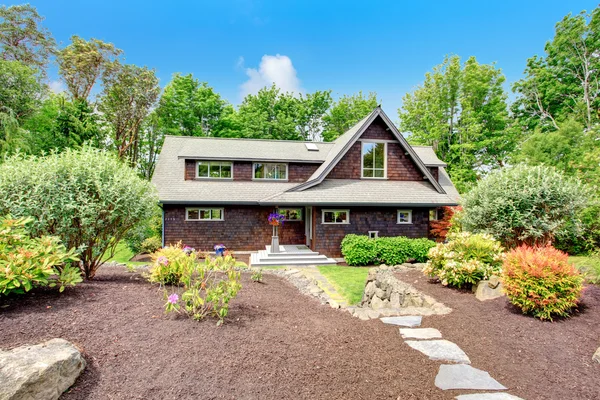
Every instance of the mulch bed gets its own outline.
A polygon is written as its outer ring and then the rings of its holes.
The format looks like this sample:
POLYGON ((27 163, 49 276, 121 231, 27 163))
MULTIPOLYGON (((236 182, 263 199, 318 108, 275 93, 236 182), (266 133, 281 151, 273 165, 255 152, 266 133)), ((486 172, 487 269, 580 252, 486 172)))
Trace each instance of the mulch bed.
POLYGON ((264 284, 252 283, 246 273, 243 277, 243 289, 234 301, 225 325, 217 327, 214 320, 195 321, 163 314, 164 299, 155 286, 119 267, 103 267, 94 281, 84 283, 63 293, 39 290, 23 296, 0 299, 0 348, 5 349, 28 343, 37 343, 57 337, 72 341, 84 351, 88 366, 76 383, 62 398, 67 399, 278 399, 286 398, 303 399, 451 399, 451 395, 436 388, 433 383, 439 364, 429 360, 403 343, 396 328, 374 320, 363 322, 340 310, 335 310, 301 294, 283 278, 265 274, 264 284))
POLYGON ((487 371, 497 380, 510 388, 510 393, 528 400, 539 399, 600 399, 600 364, 592 361, 592 356, 600 344, 600 290, 598 286, 590 285, 585 288, 579 312, 568 319, 543 322, 523 314, 508 302, 505 297, 483 302, 478 301, 471 292, 448 288, 430 281, 419 271, 407 271, 396 274, 398 278, 410 284, 455 310, 448 315, 427 317, 423 319, 423 327, 434 327, 440 330, 444 338, 457 343, 469 356, 473 366, 487 371))

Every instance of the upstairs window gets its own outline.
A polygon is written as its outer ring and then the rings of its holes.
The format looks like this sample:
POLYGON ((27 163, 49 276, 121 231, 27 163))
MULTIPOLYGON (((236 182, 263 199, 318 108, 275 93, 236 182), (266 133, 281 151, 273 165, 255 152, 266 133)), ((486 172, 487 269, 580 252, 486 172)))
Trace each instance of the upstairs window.
POLYGON ((362 142, 362 178, 386 178, 386 143, 372 142, 362 142))
POLYGON ((197 178, 225 179, 232 179, 232 162, 218 161, 197 161, 197 178))
POLYGON ((275 180, 287 180, 287 164, 281 163, 254 163, 254 179, 275 180))

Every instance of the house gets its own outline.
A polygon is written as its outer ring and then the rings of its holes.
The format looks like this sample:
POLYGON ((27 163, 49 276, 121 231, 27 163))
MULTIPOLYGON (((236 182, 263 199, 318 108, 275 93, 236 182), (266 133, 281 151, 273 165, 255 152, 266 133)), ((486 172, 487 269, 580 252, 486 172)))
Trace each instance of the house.
MULTIPOLYGON (((410 146, 381 108, 377 108, 332 143, 314 142, 166 136, 152 181, 157 186, 163 213, 163 243, 170 244, 180 241, 197 249, 208 251, 221 242, 234 251, 262 251, 258 254, 264 258, 270 256, 265 249, 271 242, 272 228, 267 221, 268 215, 276 210, 285 215, 286 221, 279 231, 279 242, 284 250, 291 253, 304 252, 320 263, 328 257, 341 257, 340 242, 349 233, 379 236, 427 237, 429 233, 429 219, 434 218, 439 207, 457 205, 458 194, 444 168, 446 164, 438 159, 431 147, 410 146)), ((255 265, 262 260, 252 258, 255 265)))

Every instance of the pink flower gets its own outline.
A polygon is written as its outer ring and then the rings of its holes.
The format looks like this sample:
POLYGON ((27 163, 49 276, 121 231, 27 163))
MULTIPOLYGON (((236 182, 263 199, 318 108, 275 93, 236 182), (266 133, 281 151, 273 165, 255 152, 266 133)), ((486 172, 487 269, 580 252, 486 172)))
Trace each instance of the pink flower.
POLYGON ((176 294, 172 294, 168 296, 168 302, 172 304, 176 304, 178 302, 179 298, 180 297, 176 294))
POLYGON ((164 256, 159 256, 157 260, 158 263, 164 266, 166 266, 170 263, 169 262, 168 258, 164 256))

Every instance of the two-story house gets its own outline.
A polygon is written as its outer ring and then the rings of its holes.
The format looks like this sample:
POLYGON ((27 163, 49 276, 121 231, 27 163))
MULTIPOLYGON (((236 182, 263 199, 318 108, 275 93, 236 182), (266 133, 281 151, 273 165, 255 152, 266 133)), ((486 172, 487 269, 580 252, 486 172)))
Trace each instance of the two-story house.
POLYGON ((271 243, 272 228, 267 221, 268 215, 277 210, 287 218, 279 233, 279 244, 331 257, 341 257, 340 244, 344 236, 351 233, 378 236, 428 237, 430 218, 435 218, 438 207, 457 205, 458 195, 444 168, 446 164, 438 159, 431 147, 410 146, 381 108, 377 108, 332 143, 289 141, 166 136, 152 181, 157 186, 163 213, 163 244, 172 244, 180 241, 199 250, 211 251, 216 243, 222 243, 234 251, 259 251, 271 243))

